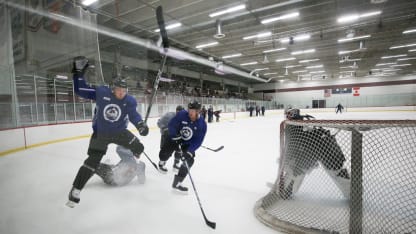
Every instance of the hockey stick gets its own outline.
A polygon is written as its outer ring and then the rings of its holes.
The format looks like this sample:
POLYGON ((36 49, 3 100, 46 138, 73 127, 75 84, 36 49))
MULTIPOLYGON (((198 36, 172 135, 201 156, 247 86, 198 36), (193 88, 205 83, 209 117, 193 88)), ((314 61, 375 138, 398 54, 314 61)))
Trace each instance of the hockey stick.
POLYGON ((156 95, 160 78, 163 72, 167 57, 167 49, 169 48, 169 44, 168 37, 166 31, 163 15, 163 11, 161 6, 156 7, 156 14, 157 20, 159 27, 162 40, 162 44, 164 48, 164 54, 156 77, 153 84, 153 88, 149 102, 149 103, 145 117, 144 122, 147 123, 147 120, 150 114, 151 108, 152 108, 153 100, 156 95))
POLYGON ((190 169, 186 160, 184 160, 184 163, 186 167, 188 170, 188 174, 194 191, 200 208, 206 224, 213 229, 217 228, 216 227, 216 223, 214 222, 209 221, 206 216, 204 211, 198 194, 193 180, 190 171, 190 169))
POLYGON ((216 149, 212 149, 208 147, 204 146, 201 146, 201 147, 212 151, 217 152, 223 149, 224 147, 225 146, 221 146, 216 149))
POLYGON ((157 167, 156 163, 153 162, 147 154, 143 151, 142 153, 146 156, 146 157, 152 164, 155 168, 155 169, 159 171, 158 166, 157 167))

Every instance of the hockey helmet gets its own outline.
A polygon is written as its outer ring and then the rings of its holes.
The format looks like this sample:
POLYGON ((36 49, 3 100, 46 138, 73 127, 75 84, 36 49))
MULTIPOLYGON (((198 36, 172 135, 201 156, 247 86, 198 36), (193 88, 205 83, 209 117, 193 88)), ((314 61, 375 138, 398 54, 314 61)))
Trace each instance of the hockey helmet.
POLYGON ((191 102, 188 104, 188 109, 195 109, 200 110, 201 108, 201 104, 197 101, 195 100, 191 102))
POLYGON ((286 112, 286 118, 289 120, 301 120, 302 118, 302 116, 300 114, 300 110, 295 108, 293 109, 291 109, 286 112))
POLYGON ((176 112, 178 112, 184 110, 183 106, 179 105, 176 107, 176 112))
POLYGON ((127 83, 125 78, 121 77, 118 77, 114 79, 112 83, 113 87, 118 87, 127 89, 127 83))

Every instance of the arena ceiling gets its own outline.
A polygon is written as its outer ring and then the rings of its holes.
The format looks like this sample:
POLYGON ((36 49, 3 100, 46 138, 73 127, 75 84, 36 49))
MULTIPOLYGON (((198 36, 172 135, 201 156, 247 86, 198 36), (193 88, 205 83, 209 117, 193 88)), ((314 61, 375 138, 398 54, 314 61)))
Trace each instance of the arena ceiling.
MULTIPOLYGON (((375 77, 386 76, 391 77, 416 73, 416 1, 412 0, 286 0, 282 1, 270 0, 141 0, 100 0, 85 7, 98 14, 98 24, 139 37, 156 41, 159 36, 155 13, 156 6, 163 6, 166 25, 181 25, 168 31, 172 46, 199 56, 219 62, 266 79, 272 78, 270 82, 287 79, 296 80, 326 80, 356 77, 375 77), (196 48, 209 43, 213 44, 203 48, 196 48), (218 38, 220 33, 224 37, 218 38)), ((101 36, 101 48, 105 50, 119 46, 123 55, 140 58, 144 53, 153 62, 159 62, 161 56, 157 53, 135 47, 128 43, 101 36)), ((213 68, 184 60, 169 59, 168 64, 193 71, 199 71, 209 74, 216 74, 213 68)), ((224 74, 226 78, 253 84, 262 82, 232 74, 224 74)))

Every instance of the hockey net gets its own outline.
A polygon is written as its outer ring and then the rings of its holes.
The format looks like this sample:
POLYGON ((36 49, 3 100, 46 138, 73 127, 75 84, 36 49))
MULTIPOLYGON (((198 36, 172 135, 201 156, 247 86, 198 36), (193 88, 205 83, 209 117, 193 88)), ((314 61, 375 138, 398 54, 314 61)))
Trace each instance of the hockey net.
POLYGON ((256 203, 254 211, 257 218, 262 222, 280 231, 308 233, 318 232, 343 233, 416 233, 416 120, 316 120, 294 121, 285 120, 281 123, 279 169, 277 178, 269 193, 256 203))

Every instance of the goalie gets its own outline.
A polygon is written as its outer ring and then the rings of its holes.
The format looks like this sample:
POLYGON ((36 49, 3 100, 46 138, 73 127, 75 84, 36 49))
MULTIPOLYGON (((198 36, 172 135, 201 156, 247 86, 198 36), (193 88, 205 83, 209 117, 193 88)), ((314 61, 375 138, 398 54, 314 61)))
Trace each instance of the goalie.
MULTIPOLYGON (((310 172, 320 164, 322 165, 325 171, 331 178, 347 200, 350 198, 350 177, 346 168, 344 168, 345 157, 341 149, 336 140, 335 135, 331 135, 330 131, 321 127, 308 128, 303 126, 295 125, 286 125, 284 131, 285 131, 284 148, 285 149, 283 153, 284 157, 282 168, 280 172, 279 191, 280 196, 284 199, 290 199, 299 189, 306 174, 310 172)), ((287 120, 301 120, 314 118, 313 116, 307 115, 302 116, 299 109, 292 109, 287 111, 286 116, 287 120)))

